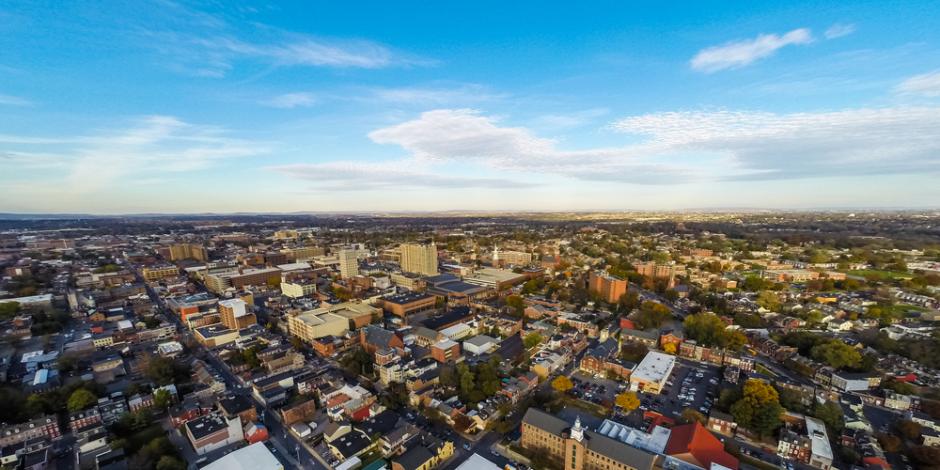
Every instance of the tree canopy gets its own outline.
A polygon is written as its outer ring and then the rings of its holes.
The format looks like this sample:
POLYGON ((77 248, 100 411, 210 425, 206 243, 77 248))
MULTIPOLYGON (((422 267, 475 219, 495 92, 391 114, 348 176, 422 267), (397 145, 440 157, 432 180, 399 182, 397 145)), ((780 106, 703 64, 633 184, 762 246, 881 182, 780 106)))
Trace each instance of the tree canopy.
POLYGON ((781 425, 781 416, 784 410, 779 401, 778 393, 769 383, 756 379, 750 379, 744 384, 742 398, 731 406, 730 411, 738 424, 762 436, 768 436, 781 425))

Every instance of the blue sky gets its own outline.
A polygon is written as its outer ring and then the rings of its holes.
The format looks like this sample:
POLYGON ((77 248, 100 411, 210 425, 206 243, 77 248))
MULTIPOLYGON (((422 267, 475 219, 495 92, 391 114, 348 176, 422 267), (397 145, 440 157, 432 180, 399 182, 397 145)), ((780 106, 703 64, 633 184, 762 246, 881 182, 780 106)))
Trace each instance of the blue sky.
POLYGON ((361 2, 12 2, 0 7, 0 211, 124 213, 140 212, 687 209, 706 208, 937 207, 940 199, 940 39, 938 2, 691 2, 664 7, 655 2, 361 2))

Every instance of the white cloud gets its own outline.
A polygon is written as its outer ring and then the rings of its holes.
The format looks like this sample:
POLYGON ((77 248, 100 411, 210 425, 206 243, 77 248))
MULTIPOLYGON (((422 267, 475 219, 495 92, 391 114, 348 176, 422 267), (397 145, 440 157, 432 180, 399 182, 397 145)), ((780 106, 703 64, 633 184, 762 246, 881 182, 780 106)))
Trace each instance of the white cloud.
POLYGON ((0 94, 0 105, 21 106, 28 106, 32 105, 32 102, 24 98, 19 97, 10 95, 0 94))
POLYGON ((314 182, 313 189, 323 191, 364 191, 369 190, 434 188, 453 189, 475 188, 506 189, 529 187, 533 185, 524 182, 502 178, 454 176, 432 172, 420 163, 412 161, 399 161, 374 163, 350 161, 337 161, 333 162, 273 166, 268 169, 293 177, 314 182))
POLYGON ((762 34, 753 39, 734 41, 718 46, 713 46, 699 51, 690 62, 691 67, 695 70, 707 73, 723 70, 743 67, 772 55, 778 50, 789 45, 800 45, 812 43, 813 39, 810 29, 800 28, 788 32, 782 35, 772 34, 762 34))
POLYGON ((383 101, 398 104, 425 106, 457 105, 497 100, 502 98, 506 95, 494 93, 485 87, 475 84, 463 84, 454 86, 411 87, 393 88, 381 88, 373 90, 373 97, 383 101))
POLYGON ((940 107, 893 107, 850 109, 828 112, 780 114, 757 112, 678 112, 651 114, 627 118, 614 123, 612 127, 619 131, 643 136, 663 154, 717 155, 726 158, 730 165, 726 170, 725 178, 781 179, 806 177, 904 174, 940 171, 940 107))
POLYGON ((251 62, 274 67, 308 67, 377 69, 400 66, 420 66, 433 64, 433 61, 392 50, 387 46, 367 40, 352 40, 330 39, 280 31, 272 28, 265 28, 249 42, 226 33, 210 31, 202 35, 192 35, 175 32, 147 32, 148 44, 155 43, 154 47, 168 57, 172 67, 194 75, 217 78, 226 76, 240 62, 251 62))
POLYGON ((825 39, 834 39, 850 35, 856 31, 856 26, 853 24, 846 24, 838 23, 829 27, 824 33, 825 39))
POLYGON ((290 109, 300 107, 308 107, 314 105, 317 101, 315 97, 312 93, 302 92, 296 92, 279 95, 261 103, 264 105, 277 108, 290 109))
POLYGON ((896 87, 895 91, 902 94, 919 95, 934 97, 940 96, 940 70, 914 76, 905 80, 896 87))
POLYGON ((129 127, 101 132, 94 135, 51 139, 9 136, 0 136, 0 142, 11 148, 0 147, 0 153, 8 157, 0 159, 0 167, 12 164, 15 168, 24 163, 28 166, 58 166, 66 172, 60 189, 77 193, 97 191, 106 187, 122 177, 140 175, 151 177, 157 174, 190 171, 204 169, 224 160, 258 155, 270 151, 265 144, 229 137, 226 130, 218 127, 191 124, 170 116, 149 116, 138 120, 129 127))
POLYGON ((560 129, 578 127, 586 125, 599 118, 606 115, 610 112, 608 108, 593 108, 561 114, 549 114, 543 115, 537 118, 537 124, 543 127, 554 129, 560 129))

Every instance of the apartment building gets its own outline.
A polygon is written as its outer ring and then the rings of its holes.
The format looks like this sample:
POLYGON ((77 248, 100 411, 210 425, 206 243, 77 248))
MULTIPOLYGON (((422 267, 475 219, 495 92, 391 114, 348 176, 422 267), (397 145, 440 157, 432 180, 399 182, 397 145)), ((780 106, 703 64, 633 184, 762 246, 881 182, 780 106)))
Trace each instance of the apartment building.
POLYGON ((589 291, 593 294, 600 296, 606 302, 612 304, 618 302, 621 296, 627 293, 627 281, 603 272, 595 272, 590 272, 589 281, 589 291))
POLYGON ((248 327, 257 323, 256 315, 248 310, 248 305, 243 299, 231 299, 218 302, 218 306, 220 322, 228 328, 234 330, 239 330, 248 327))
POLYGON ((437 250, 436 246, 433 242, 429 244, 405 243, 400 246, 401 255, 400 262, 401 269, 405 272, 414 273, 429 276, 433 276, 439 274, 438 265, 437 250))

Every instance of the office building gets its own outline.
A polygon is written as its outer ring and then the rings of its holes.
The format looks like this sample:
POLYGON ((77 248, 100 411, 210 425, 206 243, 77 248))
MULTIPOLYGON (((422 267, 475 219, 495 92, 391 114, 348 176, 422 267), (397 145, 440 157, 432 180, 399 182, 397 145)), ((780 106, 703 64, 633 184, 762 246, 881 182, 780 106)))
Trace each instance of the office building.
POLYGON ((179 275, 179 269, 173 265, 161 265, 159 266, 152 266, 141 269, 141 274, 144 279, 149 282, 171 277, 175 277, 179 275))
POLYGON ((343 249, 338 252, 339 262, 339 268, 342 279, 348 279, 357 276, 359 273, 357 250, 347 249, 343 249))
POLYGON ((433 242, 429 244, 405 243, 400 246, 401 256, 400 266, 403 271, 413 273, 429 276, 433 276, 439 274, 438 267, 437 250, 436 246, 433 242))
POLYGON ((246 328, 257 323, 255 314, 248 310, 248 306, 244 300, 240 299, 224 300, 219 302, 218 307, 221 323, 230 329, 237 330, 246 328))

